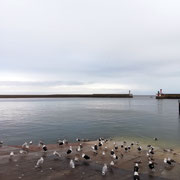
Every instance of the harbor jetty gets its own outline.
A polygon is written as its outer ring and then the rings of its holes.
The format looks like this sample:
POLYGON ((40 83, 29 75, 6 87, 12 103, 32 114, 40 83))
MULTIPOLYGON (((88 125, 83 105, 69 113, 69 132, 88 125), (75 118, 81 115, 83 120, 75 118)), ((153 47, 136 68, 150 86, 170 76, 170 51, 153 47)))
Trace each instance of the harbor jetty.
POLYGON ((0 98, 133 98, 133 95, 129 93, 130 94, 55 94, 39 95, 0 95, 0 98))
POLYGON ((165 94, 161 91, 163 90, 161 88, 160 91, 159 90, 156 96, 156 99, 180 99, 180 94, 165 94))

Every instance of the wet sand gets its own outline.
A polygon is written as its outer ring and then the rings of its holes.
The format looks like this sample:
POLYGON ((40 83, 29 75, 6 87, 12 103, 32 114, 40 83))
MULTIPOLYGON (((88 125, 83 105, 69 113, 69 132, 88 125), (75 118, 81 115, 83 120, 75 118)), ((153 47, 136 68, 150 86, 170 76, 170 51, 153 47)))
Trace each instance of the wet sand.
MULTIPOLYGON (((91 146, 98 143, 98 141, 85 142, 70 143, 68 145, 64 145, 60 146, 56 144, 51 144, 47 145, 48 150, 45 154, 42 149, 36 145, 30 145, 29 152, 26 154, 20 154, 21 146, 9 146, 3 145, 0 149, 0 180, 7 180, 22 179, 29 180, 36 179, 49 180, 64 179, 68 180, 81 179, 86 179, 90 180, 99 179, 104 179, 108 180, 113 179, 117 179, 128 180, 133 179, 133 172, 134 164, 137 160, 143 162, 139 164, 140 170, 139 168, 140 179, 146 180, 150 179, 157 180, 165 179, 180 180, 180 150, 176 149, 171 152, 164 152, 162 148, 155 147, 155 153, 153 156, 157 165, 155 165, 155 172, 151 172, 148 167, 148 160, 146 155, 147 151, 147 144, 140 144, 142 147, 142 152, 137 152, 137 145, 132 146, 131 150, 127 152, 122 148, 120 146, 123 143, 119 141, 115 143, 119 146, 117 151, 115 149, 115 154, 119 157, 114 166, 110 166, 110 162, 114 159, 110 156, 110 151, 114 146, 114 141, 112 140, 104 143, 103 147, 100 147, 97 155, 92 152, 91 146), (171 167, 166 166, 162 160, 166 157, 170 157, 176 161, 175 165, 171 167), (72 169, 69 164, 70 159, 74 159, 75 156, 79 158, 79 162, 75 162, 75 169, 72 169), (37 161, 42 155, 44 158, 44 162, 41 167, 35 167, 37 161), (102 177, 102 168, 105 162, 108 166, 108 171, 106 175, 102 177), (72 154, 68 155, 65 153, 71 144, 73 150, 72 154), (82 153, 84 153, 90 156, 91 160, 86 160, 81 157, 82 153), (79 144, 80 143, 83 145, 82 152, 76 152, 76 149, 79 144), (15 154, 12 160, 9 160, 9 155, 12 150, 15 154), (60 158, 53 155, 54 150, 61 154, 60 158), (103 151, 105 151, 106 155, 102 155, 103 151), (105 150, 105 146, 107 146, 107 150, 105 150), (120 155, 123 154, 123 157, 120 155)), ((132 142, 127 142, 128 146, 132 142)))

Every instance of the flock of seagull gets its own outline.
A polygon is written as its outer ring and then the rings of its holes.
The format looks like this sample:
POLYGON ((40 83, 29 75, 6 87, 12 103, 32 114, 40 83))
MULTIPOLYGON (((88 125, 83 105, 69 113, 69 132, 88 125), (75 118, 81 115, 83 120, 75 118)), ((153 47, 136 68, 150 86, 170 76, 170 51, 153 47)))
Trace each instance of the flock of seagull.
MULTIPOLYGON (((142 148, 137 141, 137 143, 132 142, 129 146, 125 140, 121 145, 117 145, 115 141, 113 144, 113 148, 108 152, 108 148, 105 144, 110 140, 102 138, 99 138, 95 144, 91 146, 91 151, 96 155, 101 153, 104 157, 106 154, 110 154, 109 155, 112 159, 109 165, 105 163, 102 167, 102 176, 104 176, 107 174, 109 166, 114 166, 117 161, 120 157, 123 158, 124 154, 123 152, 129 152, 135 144, 137 147, 137 152, 141 153, 142 149, 142 148), (117 152, 121 152, 120 153, 118 157, 117 152), (117 150, 121 149, 121 151, 117 150)), ((153 172, 155 171, 155 167, 157 164, 154 159, 153 155, 155 154, 155 149, 152 145, 148 145, 147 147, 147 151, 146 155, 148 160, 148 168, 153 172)), ((91 159, 91 157, 83 152, 83 146, 81 142, 87 142, 84 140, 82 140, 78 138, 77 137, 76 141, 79 142, 77 147, 75 151, 86 161, 92 160, 91 159)), ((133 179, 136 180, 140 180, 139 169, 139 164, 143 162, 137 160, 134 164, 133 179)), ((73 151, 72 146, 68 146, 68 141, 64 139, 65 140, 58 140, 57 142, 59 146, 67 145, 68 147, 67 151, 66 152, 67 156, 73 153, 73 151)), ((18 152, 21 154, 27 154, 29 151, 30 146, 34 143, 31 140, 29 143, 25 142, 22 146, 21 150, 18 152)), ((174 166, 175 162, 176 161, 172 159, 168 157, 163 159, 166 166, 174 166)), ((71 158, 69 163, 70 167, 74 169, 76 166, 76 162, 80 161, 79 160, 79 157, 75 156, 72 160, 71 158)), ((40 141, 38 145, 42 150, 44 153, 48 152, 48 149, 44 142, 40 141)), ((36 165, 35 163, 35 168, 41 167, 44 162, 44 160, 43 156, 38 159, 36 165)), ((9 160, 13 160, 13 159, 15 155, 13 151, 9 153, 9 160)), ((59 158, 63 155, 54 150, 53 155, 59 158)), ((0 146, 2 146, 4 141, 0 141, 0 146)), ((165 153, 167 151, 173 151, 172 149, 168 150, 164 149, 165 153)), ((159 139, 155 138, 153 139, 156 141, 159 139)))

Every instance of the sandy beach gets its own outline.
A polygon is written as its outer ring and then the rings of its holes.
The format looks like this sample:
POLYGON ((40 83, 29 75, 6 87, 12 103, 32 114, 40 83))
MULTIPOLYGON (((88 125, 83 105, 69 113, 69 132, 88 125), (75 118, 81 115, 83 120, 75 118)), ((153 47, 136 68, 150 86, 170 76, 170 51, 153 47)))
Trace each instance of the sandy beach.
MULTIPOLYGON (((40 146, 31 144, 27 153, 20 153, 20 150, 22 150, 22 146, 11 146, 3 145, 0 149, 0 179, 2 180, 27 179, 25 180, 35 179, 52 180, 61 179, 128 179, 126 180, 133 179, 133 174, 134 166, 135 162, 139 162, 139 171, 140 179, 170 179, 174 180, 179 179, 180 175, 180 149, 175 149, 172 151, 168 150, 164 150, 158 147, 154 147, 154 152, 153 158, 155 163, 155 172, 151 171, 148 166, 147 149, 147 144, 140 144, 142 148, 142 152, 138 152, 137 147, 136 141, 129 151, 125 152, 124 148, 119 147, 124 143, 116 140, 116 145, 118 145, 118 150, 114 150, 115 154, 118 156, 118 160, 115 160, 114 161, 110 154, 111 149, 114 148, 114 140, 110 140, 103 144, 103 146, 98 148, 97 155, 92 150, 92 145, 100 143, 97 141, 83 142, 71 143, 60 146, 57 144, 52 144, 46 145, 49 151, 44 152, 40 146), (164 164, 163 159, 169 157, 176 161, 173 166, 169 166, 164 164), (79 160, 75 163, 75 167, 74 169, 70 167, 70 160, 75 158, 76 156, 79 160), (35 167, 37 162, 40 157, 44 157, 44 163, 39 167, 35 167), (108 167, 107 173, 102 177, 102 168, 105 162, 108 167), (81 143, 83 147, 81 152, 76 152, 77 146, 81 143), (82 153, 87 154, 92 159, 86 160, 82 157, 82 153), (69 156, 66 153, 70 145, 72 148, 72 152, 69 156), (56 150, 62 157, 58 157, 52 154, 56 150), (10 159, 9 153, 13 151, 15 155, 10 159), (109 164, 112 160, 116 163, 113 166, 109 164), (104 150, 105 155, 101 154, 104 150)), ((123 146, 129 146, 132 142, 126 142, 123 146)))

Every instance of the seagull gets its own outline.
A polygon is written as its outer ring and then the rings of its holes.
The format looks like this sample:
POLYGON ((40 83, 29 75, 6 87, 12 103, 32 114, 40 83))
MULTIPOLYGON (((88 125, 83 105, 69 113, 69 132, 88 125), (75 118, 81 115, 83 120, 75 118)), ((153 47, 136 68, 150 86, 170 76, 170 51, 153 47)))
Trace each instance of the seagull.
POLYGON ((79 158, 75 156, 74 161, 78 162, 79 160, 79 158))
POLYGON ((97 151, 98 149, 98 147, 96 143, 93 147, 92 145, 92 149, 97 151))
POLYGON ((114 146, 115 150, 118 150, 118 145, 115 144, 114 146))
POLYGON ((118 155, 117 157, 114 153, 112 157, 116 160, 118 159, 118 155))
POLYGON ((98 147, 96 143, 94 146, 91 146, 92 149, 95 154, 97 154, 98 147))
POLYGON ((22 149, 27 150, 29 150, 29 146, 26 141, 22 146, 22 149))
POLYGON ((107 164, 104 164, 103 168, 102 169, 102 175, 104 176, 107 172, 107 164))
POLYGON ((170 165, 174 165, 171 163, 176 163, 174 162, 176 161, 170 158, 164 158, 164 163, 170 165))
POLYGON ((150 161, 149 160, 149 165, 148 165, 151 170, 154 171, 155 171, 155 169, 154 162, 150 161))
POLYGON ((40 140, 38 146, 40 147, 44 145, 45 144, 41 141, 40 140))
POLYGON ((44 158, 42 156, 37 162, 35 167, 39 167, 43 164, 44 160, 44 158))
POLYGON ((99 145, 100 148, 103 144, 100 140, 99 145))
POLYGON ((114 164, 114 161, 111 161, 110 164, 112 166, 114 166, 115 162, 114 164))
POLYGON ((3 143, 3 141, 0 141, 0 147, 2 147, 3 143))
POLYGON ((115 154, 113 148, 110 153, 112 155, 114 155, 115 154))
POLYGON ((149 151, 150 154, 154 154, 154 149, 152 147, 149 151))
POLYGON ((61 157, 61 155, 56 151, 54 151, 53 154, 54 155, 57 157, 61 157))
POLYGON ((90 158, 89 156, 83 153, 82 155, 82 159, 83 158, 87 160, 91 159, 90 158))
POLYGON ((104 152, 103 150, 102 155, 105 156, 105 151, 104 152))
POLYGON ((60 146, 64 144, 62 140, 58 140, 59 147, 60 146))
POLYGON ((32 139, 29 143, 29 145, 32 145, 33 144, 32 139))
POLYGON ((76 138, 76 141, 78 142, 82 141, 78 138, 76 138))
POLYGON ((140 180, 140 178, 138 172, 135 171, 134 174, 134 180, 140 180))
POLYGON ((71 158, 70 163, 71 168, 75 168, 75 164, 73 160, 71 158))
POLYGON ((134 172, 138 172, 139 170, 139 164, 137 163, 135 163, 134 170, 134 172))
POLYGON ((72 147, 71 145, 67 151, 67 154, 71 154, 72 152, 72 147))
POLYGON ((78 152, 80 152, 81 151, 81 147, 79 145, 76 150, 78 152))
POLYGON ((27 154, 27 151, 21 150, 18 152, 21 154, 27 154))
POLYGON ((65 138, 63 141, 63 144, 68 144, 68 142, 65 138))
POLYGON ((128 151, 128 147, 126 146, 124 148, 126 153, 128 151))
POLYGON ((140 145, 137 149, 140 153, 142 149, 142 148, 140 145))
POLYGON ((42 148, 45 152, 48 150, 46 145, 43 145, 42 148))
POLYGON ((10 152, 9 160, 12 160, 14 156, 14 152, 10 152))

